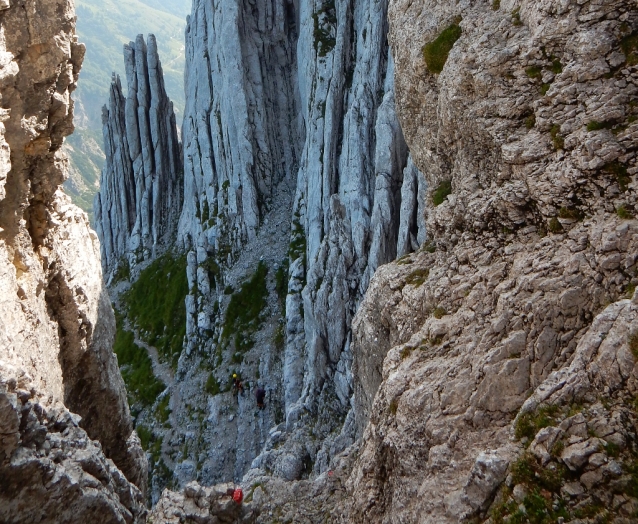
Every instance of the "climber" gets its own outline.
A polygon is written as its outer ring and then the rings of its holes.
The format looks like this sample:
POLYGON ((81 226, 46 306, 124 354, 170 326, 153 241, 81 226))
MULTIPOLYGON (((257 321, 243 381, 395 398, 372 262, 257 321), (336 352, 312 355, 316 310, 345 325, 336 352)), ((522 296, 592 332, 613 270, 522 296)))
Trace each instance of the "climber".
POLYGON ((264 401, 266 393, 265 389, 263 387, 259 386, 258 387, 255 393, 258 409, 263 410, 264 408, 264 401))
POLYGON ((241 488, 236 488, 234 491, 232 499, 238 504, 241 504, 243 500, 243 492, 241 488))
POLYGON ((244 387, 243 389, 243 384, 237 375, 238 374, 233 374, 233 386, 237 394, 242 394, 243 396, 244 387))

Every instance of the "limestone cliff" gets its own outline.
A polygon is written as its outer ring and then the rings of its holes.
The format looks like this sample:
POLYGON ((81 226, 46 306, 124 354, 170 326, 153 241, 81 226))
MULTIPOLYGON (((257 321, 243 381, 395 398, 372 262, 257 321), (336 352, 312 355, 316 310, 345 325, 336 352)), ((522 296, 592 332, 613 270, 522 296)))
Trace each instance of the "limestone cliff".
MULTIPOLYGON (((293 213, 290 277, 286 306, 287 343, 282 359, 286 421, 269 432, 264 450, 242 482, 250 500, 244 507, 245 521, 334 522, 635 522, 637 509, 638 375, 638 238, 636 173, 638 62, 636 1, 499 1, 395 0, 389 4, 389 35, 395 67, 393 92, 389 75, 384 77, 383 47, 375 47, 386 23, 384 3, 295 3, 296 63, 303 135, 293 213), (378 129, 394 129, 373 89, 386 85, 382 103, 394 103, 412 159, 398 187, 391 167, 368 171, 375 150, 392 153, 379 159, 406 158, 402 141, 356 156, 357 147, 384 144, 378 129), (329 393, 351 395, 354 408, 340 437, 327 437, 312 417, 325 424, 329 393), (292 478, 305 470, 295 460, 306 452, 315 462, 311 478, 282 486, 276 476, 292 478), (351 89, 347 74, 341 87, 340 65, 355 63, 351 89), (349 338, 350 310, 367 287, 349 338), (381 263, 420 244, 418 251, 379 268, 381 263), (355 54, 339 54, 349 43, 357 43, 355 54), (372 99, 373 120, 362 107, 372 99), (309 426, 306 441, 294 437, 309 426), (390 199, 400 187, 401 201, 390 199), (361 245, 371 252, 361 258, 361 245)), ((166 493, 154 513, 164 519, 194 518, 210 523, 225 512, 222 492, 192 485, 181 495, 166 493)), ((199 265, 218 250, 222 233, 212 225, 190 233, 191 286, 201 286, 199 265)), ((201 331, 210 317, 205 301, 195 294, 191 312, 201 331)), ((216 16, 201 5, 189 28, 201 30, 216 16)), ((245 187, 230 180, 221 187, 243 197, 245 187)), ((230 243, 223 256, 232 258, 237 246, 230 243)))
POLYGON ((94 208, 97 231, 101 241, 103 267, 107 273, 116 270, 120 264, 136 263, 154 257, 173 237, 182 205, 183 179, 182 159, 173 106, 166 93, 163 74, 154 35, 149 35, 147 44, 141 34, 134 41, 124 47, 124 57, 127 80, 127 93, 125 98, 119 77, 114 77, 111 85, 109 105, 103 108, 103 131, 106 160, 100 183, 100 191, 95 198, 94 208))
POLYGON ((146 460, 132 425, 124 387, 112 349, 115 319, 101 276, 98 241, 85 216, 59 189, 66 176, 66 160, 60 150, 64 137, 72 131, 73 104, 70 95, 75 87, 85 50, 75 36, 75 15, 72 3, 65 0, 6 0, 0 3, 0 99, 2 124, 0 146, 0 519, 4 522, 58 522, 70 519, 93 520, 97 511, 107 522, 140 521, 145 513, 142 494, 146 484, 146 460))
POLYGON ((186 106, 183 130, 184 166, 184 205, 179 226, 179 247, 188 253, 187 341, 171 391, 172 432, 156 426, 157 436, 162 435, 165 455, 182 484, 194 478, 207 482, 241 478, 251 467, 256 472, 272 471, 290 480, 328 469, 329 459, 354 440, 354 419, 351 413, 341 438, 338 432, 351 408, 352 389, 350 331, 351 320, 376 267, 417 248, 425 239, 425 180, 409 157, 394 108, 393 67, 387 44, 387 3, 273 0, 252 5, 229 0, 214 4, 196 1, 187 26, 186 106), (231 312, 262 265, 266 269, 263 310, 247 324, 236 323, 231 312), (232 373, 239 373, 250 387, 245 396, 235 397, 227 384, 232 373), (265 410, 255 417, 254 389, 261 382, 269 392, 265 410), (183 433, 201 435, 199 444, 190 446, 183 433), (196 423, 192 411, 203 410, 203 419, 196 423), (208 383, 213 394, 202 394, 208 383))
POLYGON ((635 2, 535 2, 503 0, 495 3, 397 1, 390 8, 390 37, 396 64, 396 94, 401 124, 417 166, 421 167, 432 187, 450 195, 427 210, 427 229, 433 238, 432 253, 426 250, 378 272, 354 323, 355 367, 358 427, 363 431, 361 451, 349 482, 354 494, 354 522, 383 521, 457 522, 468 518, 485 518, 498 488, 504 487, 492 509, 492 521, 537 510, 547 520, 613 516, 615 522, 629 522, 637 505, 629 474, 635 460, 636 414, 631 399, 636 395, 636 274, 638 225, 633 217, 636 210, 636 33, 638 22, 635 2), (441 70, 426 61, 444 32, 458 36, 441 70))

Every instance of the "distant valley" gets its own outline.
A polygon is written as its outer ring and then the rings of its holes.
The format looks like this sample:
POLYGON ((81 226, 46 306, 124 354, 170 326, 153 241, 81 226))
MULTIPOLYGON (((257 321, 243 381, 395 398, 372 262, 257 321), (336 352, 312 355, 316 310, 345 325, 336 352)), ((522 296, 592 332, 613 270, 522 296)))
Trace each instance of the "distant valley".
POLYGON ((156 35, 168 94, 175 105, 177 120, 180 126, 184 105, 183 77, 184 71, 184 32, 186 16, 190 11, 191 2, 187 0, 131 0, 120 3, 110 0, 76 0, 76 8, 78 17, 77 30, 80 41, 86 45, 87 50, 77 89, 73 96, 75 103, 75 133, 66 139, 64 147, 70 159, 70 176, 64 186, 76 204, 86 211, 93 221, 93 198, 99 187, 99 179, 104 160, 101 117, 103 105, 108 102, 109 88, 113 71, 122 76, 122 85, 126 85, 122 56, 122 46, 132 40, 140 33, 156 35))

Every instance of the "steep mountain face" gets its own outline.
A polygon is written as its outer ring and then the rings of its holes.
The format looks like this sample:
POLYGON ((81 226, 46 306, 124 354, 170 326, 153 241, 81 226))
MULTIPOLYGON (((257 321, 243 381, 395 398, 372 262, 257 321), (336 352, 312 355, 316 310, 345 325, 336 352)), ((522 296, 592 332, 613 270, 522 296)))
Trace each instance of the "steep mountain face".
POLYGON ((638 297, 635 293, 638 227, 633 215, 636 209, 636 36, 638 20, 634 2, 502 2, 491 5, 466 2, 395 1, 390 8, 390 37, 396 62, 396 89, 400 119, 415 161, 435 189, 451 180, 451 193, 442 204, 428 209, 427 228, 437 247, 433 253, 424 252, 379 270, 354 323, 356 406, 363 437, 361 451, 349 482, 354 494, 354 522, 384 521, 456 522, 486 514, 499 487, 504 487, 492 508, 494 521, 507 515, 526 519, 520 510, 541 512, 547 522, 605 515, 606 507, 616 516, 615 522, 628 522, 635 510, 635 493, 627 485, 636 451, 636 321, 638 297), (424 59, 439 35, 460 23, 459 37, 439 75, 424 59))
MULTIPOLYGON (((638 21, 635 2, 541 1, 464 2, 396 0, 388 7, 398 116, 419 173, 404 174, 399 204, 365 216, 387 218, 398 207, 398 252, 424 239, 424 228, 431 240, 412 254, 377 269, 354 320, 351 344, 333 353, 332 340, 340 341, 339 300, 319 301, 323 287, 343 261, 336 289, 353 274, 358 275, 345 298, 364 290, 375 239, 397 239, 376 229, 357 229, 356 205, 347 205, 349 179, 358 191, 367 186, 341 169, 336 186, 318 184, 309 172, 322 170, 331 152, 306 165, 312 144, 326 145, 323 125, 332 117, 330 98, 306 124, 292 225, 307 257, 292 258, 286 310, 287 326, 304 326, 300 332, 288 328, 284 370, 287 423, 270 433, 263 453, 242 481, 251 501, 242 508, 245 521, 424 522, 634 522, 638 503, 636 498, 638 359, 638 224, 636 220, 636 92, 638 88, 638 21), (318 451, 313 479, 280 484, 283 471, 278 453, 294 454, 295 433, 311 418, 295 418, 300 403, 309 409, 318 384, 339 393, 339 359, 353 355, 354 425, 360 440, 339 456, 338 440, 324 440, 337 454, 323 473, 318 451), (371 243, 366 265, 356 266, 357 230, 371 243), (307 353, 295 353, 294 339, 307 341, 307 353), (304 316, 293 319, 297 300, 303 301, 304 316), (421 175, 432 189, 425 200, 421 175), (323 195, 330 195, 330 208, 321 206, 323 195)), ((222 492, 191 485, 181 494, 165 493, 153 514, 211 522, 224 513, 222 492)), ((349 38, 330 40, 319 17, 303 18, 314 10, 300 3, 298 50, 318 35, 320 50, 326 42, 330 57, 349 38)), ((316 60, 298 60, 300 99, 322 83, 321 77, 306 83, 303 72, 332 62, 316 54, 316 60)), ((359 198, 374 211, 379 194, 393 194, 377 175, 373 201, 359 198)), ((337 70, 322 76, 331 88, 339 83, 337 70)), ((350 128, 340 152, 355 150, 350 128)), ((334 25, 348 18, 337 1, 334 25)), ((196 256, 213 249, 200 239, 196 256)), ((374 105, 376 131, 383 111, 374 105)), ((353 106, 366 101, 362 87, 353 106)))
POLYGON ((280 0, 257 4, 195 2, 187 27, 186 105, 183 132, 184 164, 184 206, 179 225, 179 246, 188 252, 187 343, 171 393, 174 432, 162 435, 181 483, 196 477, 209 482, 243 477, 247 470, 272 471, 288 479, 327 469, 330 457, 352 442, 355 422, 351 413, 342 436, 338 432, 351 408, 352 388, 350 334, 351 319, 376 267, 418 247, 425 239, 425 179, 408 159, 408 151, 394 110, 393 67, 387 44, 387 2, 291 2, 280 0), (254 318, 235 318, 234 308, 251 294, 261 267, 268 272, 263 280, 264 305, 254 318), (258 383, 266 384, 270 400, 255 420, 254 392, 258 383), (242 377, 251 391, 236 398, 226 385, 234 373, 242 377), (180 428, 188 426, 203 438, 201 445, 186 447, 180 428), (195 424, 189 412, 196 406, 204 406, 204 421, 195 424), (274 449, 268 430, 277 425, 275 440, 287 443, 274 449), (201 395, 205 384, 219 384, 212 395, 201 395))
POLYGON ((75 15, 72 4, 64 0, 28 2, 14 0, 0 3, 0 100, 3 123, 0 162, 0 432, 0 519, 4 522, 61 522, 68 518, 94 520, 97 511, 107 522, 140 521, 145 515, 142 492, 146 489, 146 459, 132 425, 123 382, 112 349, 115 326, 113 312, 101 276, 97 237, 90 229, 86 215, 70 203, 60 188, 66 176, 67 160, 60 150, 64 137, 73 130, 73 103, 69 95, 75 88, 85 49, 75 35, 75 15))
POLYGON ((136 40, 123 48, 127 75, 127 97, 123 95, 119 77, 114 77, 111 86, 109 107, 103 107, 103 135, 107 158, 100 182, 101 191, 96 195, 94 206, 97 232, 101 240, 102 264, 105 272, 113 271, 121 264, 136 263, 156 255, 160 243, 169 241, 181 210, 183 186, 183 172, 181 152, 173 107, 165 91, 163 73, 154 36, 149 36, 147 45, 140 34, 136 40))

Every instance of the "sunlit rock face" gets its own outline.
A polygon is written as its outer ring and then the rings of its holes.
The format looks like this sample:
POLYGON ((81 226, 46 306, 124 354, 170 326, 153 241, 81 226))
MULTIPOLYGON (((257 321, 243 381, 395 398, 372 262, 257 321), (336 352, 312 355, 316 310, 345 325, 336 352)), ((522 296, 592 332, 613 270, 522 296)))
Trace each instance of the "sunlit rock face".
POLYGON ((146 458, 134 432, 122 380, 112 348, 115 329, 113 312, 103 284, 97 236, 90 228, 86 214, 71 204, 60 188, 66 176, 66 158, 59 152, 64 138, 73 130, 73 104, 70 95, 75 87, 85 50, 75 36, 75 15, 72 3, 63 0, 28 2, 14 0, 0 4, 0 94, 2 127, 0 131, 0 430, 0 520, 7 522, 59 522, 71 518, 93 520, 97 510, 107 522, 140 521, 144 517, 143 496, 147 480, 146 458))
POLYGON ((134 264, 151 258, 174 239, 175 229, 182 205, 183 179, 182 159, 173 106, 166 93, 163 74, 154 35, 149 35, 147 44, 141 34, 137 39, 124 47, 124 57, 127 82, 126 97, 124 96, 120 78, 114 77, 111 85, 109 104, 103 108, 103 131, 106 160, 100 183, 100 191, 95 198, 96 228, 101 241, 103 269, 109 273, 124 263, 134 264))

